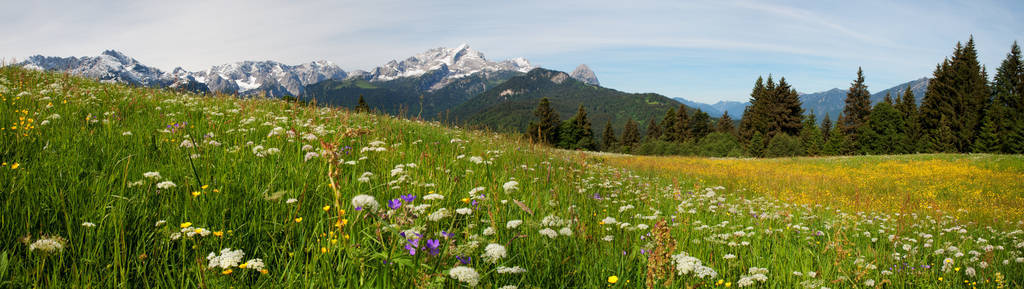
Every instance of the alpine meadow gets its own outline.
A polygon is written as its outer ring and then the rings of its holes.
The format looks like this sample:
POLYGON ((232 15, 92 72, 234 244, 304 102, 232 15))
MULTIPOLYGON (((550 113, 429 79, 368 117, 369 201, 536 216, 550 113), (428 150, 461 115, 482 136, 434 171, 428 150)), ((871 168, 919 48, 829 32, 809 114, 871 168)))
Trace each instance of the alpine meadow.
POLYGON ((821 3, 810 1, 592 1, 584 2, 330 1, 326 2, 224 1, 61 3, 47 0, 5 4, 13 13, 0 21, 0 116, 0 288, 476 288, 487 289, 596 288, 932 289, 1024 288, 1024 64, 1022 3, 989 1, 876 1, 821 3))

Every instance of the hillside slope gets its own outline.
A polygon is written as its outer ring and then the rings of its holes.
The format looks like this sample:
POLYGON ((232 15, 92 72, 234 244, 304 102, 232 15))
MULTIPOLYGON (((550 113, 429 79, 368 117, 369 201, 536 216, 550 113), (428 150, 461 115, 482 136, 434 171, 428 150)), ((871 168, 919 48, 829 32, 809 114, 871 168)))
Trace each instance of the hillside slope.
MULTIPOLYGON (((573 116, 582 103, 586 108, 596 136, 600 136, 602 128, 607 121, 611 120, 614 127, 620 132, 628 117, 645 127, 648 119, 654 118, 659 121, 670 108, 678 108, 680 103, 661 95, 651 93, 641 94, 627 93, 602 87, 585 84, 572 78, 567 73, 539 68, 523 76, 515 77, 479 95, 452 109, 452 115, 461 117, 458 122, 469 125, 485 127, 501 131, 523 131, 534 118, 533 112, 541 98, 547 97, 563 122, 573 116)), ((695 110, 689 109, 691 113, 695 110)))

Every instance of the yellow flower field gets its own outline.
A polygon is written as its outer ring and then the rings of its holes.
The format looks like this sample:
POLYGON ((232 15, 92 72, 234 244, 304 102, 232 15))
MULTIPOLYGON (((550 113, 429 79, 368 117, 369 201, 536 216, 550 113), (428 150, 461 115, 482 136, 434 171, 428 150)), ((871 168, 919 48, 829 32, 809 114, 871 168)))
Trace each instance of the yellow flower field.
POLYGON ((768 195, 790 203, 820 205, 863 211, 876 211, 941 215, 945 213, 966 220, 992 224, 1012 224, 1024 219, 1024 168, 1019 167, 1022 156, 974 155, 911 155, 907 156, 874 156, 810 158, 750 159, 681 157, 621 156, 607 157, 607 161, 614 165, 643 170, 680 180, 695 178, 709 184, 720 184, 730 188, 743 189, 757 195, 768 195))

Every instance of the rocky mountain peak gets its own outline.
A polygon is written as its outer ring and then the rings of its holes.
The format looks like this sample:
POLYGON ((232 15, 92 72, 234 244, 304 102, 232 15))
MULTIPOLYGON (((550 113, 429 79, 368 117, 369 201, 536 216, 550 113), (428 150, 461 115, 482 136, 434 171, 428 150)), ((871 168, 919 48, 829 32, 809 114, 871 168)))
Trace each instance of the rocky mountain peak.
POLYGON ((569 75, 573 78, 582 82, 592 85, 599 86, 600 84, 598 79, 593 71, 585 64, 581 64, 569 75))

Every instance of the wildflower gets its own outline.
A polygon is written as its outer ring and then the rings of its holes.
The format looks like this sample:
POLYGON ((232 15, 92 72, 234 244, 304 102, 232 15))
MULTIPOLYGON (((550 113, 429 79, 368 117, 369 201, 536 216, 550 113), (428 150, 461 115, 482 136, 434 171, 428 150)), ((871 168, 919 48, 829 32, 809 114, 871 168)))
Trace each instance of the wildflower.
POLYGON ((223 275, 228 275, 234 272, 233 271, 232 269, 228 269, 223 271, 222 272, 223 275))
POLYGON ((511 220, 506 223, 506 228, 509 229, 514 229, 521 225, 524 222, 521 220, 511 220))
POLYGON ((327 206, 323 206, 322 209, 323 211, 328 212, 330 209, 330 205, 325 205, 327 206))
POLYGON ((285 203, 288 204, 296 203, 298 200, 294 198, 290 198, 286 200, 285 203))
POLYGON ((456 213, 460 214, 461 215, 467 215, 472 214, 472 209, 468 208, 458 208, 460 209, 456 209, 456 213))
POLYGON ((572 236, 573 234, 572 230, 568 227, 563 227, 558 231, 560 235, 567 236, 572 236))
POLYGON ((167 223, 166 222, 165 220, 159 220, 155 223, 154 227, 159 227, 167 223))
POLYGON ((519 183, 516 181, 510 181, 503 184, 503 189, 507 192, 511 192, 515 191, 519 189, 518 187, 519 183))
POLYGON ((874 287, 876 283, 874 279, 869 279, 863 282, 864 286, 869 287, 874 287))
POLYGON ((517 289, 519 288, 515 285, 507 285, 503 286, 498 288, 499 289, 517 289))
POLYGON ((214 236, 218 237, 222 237, 224 234, 224 232, 222 231, 216 231, 212 233, 214 236))
POLYGON ((426 248, 428 249, 431 256, 435 256, 439 253, 438 249, 440 245, 440 243, 438 239, 428 239, 426 242, 426 248))
POLYGON ((211 269, 219 267, 228 270, 232 267, 237 267, 244 255, 244 252, 241 250, 233 250, 230 248, 226 248, 221 250, 219 255, 213 252, 209 253, 207 259, 209 262, 207 267, 211 269))
POLYGON ((421 239, 415 238, 411 238, 407 240, 407 245, 406 243, 405 248, 409 253, 410 255, 414 255, 416 254, 416 250, 419 246, 419 240, 421 239))
POLYGON ((353 207, 355 207, 359 210, 364 209, 368 209, 373 211, 377 210, 379 205, 373 196, 365 195, 366 194, 361 194, 356 196, 351 200, 353 207))
POLYGON ((431 221, 438 221, 446 217, 448 217, 448 211, 446 208, 442 208, 427 216, 427 219, 431 221))
POLYGON ((194 191, 190 194, 194 197, 198 197, 201 193, 200 191, 194 191))
POLYGON ((501 259, 507 256, 507 251, 505 247, 499 244, 491 243, 485 247, 485 253, 481 256, 486 262, 493 263, 497 263, 501 259))
POLYGON ((88 228, 92 228, 96 226, 96 224, 89 222, 83 222, 81 225, 84 227, 88 228))
POLYGON ((468 267, 462 266, 458 266, 449 270, 449 276, 461 282, 467 283, 470 287, 474 287, 478 285, 479 281, 479 275, 475 269, 468 267))
POLYGON ((553 239, 557 237, 558 235, 559 234, 555 231, 549 228, 544 228, 537 233, 539 233, 553 239))
POLYGON ((387 201, 387 207, 393 209, 391 210, 398 209, 400 206, 401 208, 401 199, 392 199, 391 201, 387 201))
POLYGON ((165 181, 157 184, 157 188, 160 189, 170 189, 176 187, 176 184, 170 181, 165 181))
POLYGON ((64 239, 58 236, 44 236, 44 237, 32 243, 29 247, 29 251, 39 251, 44 253, 48 253, 59 252, 63 250, 65 241, 64 239))
MULTIPOLYGON (((192 223, 190 222, 184 222, 180 224, 180 228, 183 229, 184 229, 188 228, 192 226, 192 223)), ((159 221, 158 224, 159 226, 159 221)))
POLYGON ((500 274, 517 274, 524 273, 527 271, 519 266, 510 267, 500 266, 495 270, 500 274))
POLYGON ((440 200, 444 199, 444 196, 437 194, 433 192, 430 192, 428 195, 424 196, 424 200, 440 200))
POLYGON ((619 279, 616 275, 613 275, 608 277, 607 282, 613 284, 617 283, 619 279))
POLYGON ((307 152, 304 156, 304 161, 308 161, 307 162, 311 159, 315 158, 319 156, 319 154, 315 152, 307 152))
POLYGON ((240 265, 239 264, 239 268, 247 269, 257 271, 264 271, 265 269, 265 265, 262 259, 251 259, 240 265))
POLYGON ((300 223, 303 219, 302 217, 298 217, 293 220, 297 223, 300 223))
POLYGON ((411 203, 416 199, 416 195, 410 194, 406 194, 408 195, 401 195, 400 197, 403 201, 407 203, 411 203))
POLYGON ((156 180, 160 180, 161 178, 161 176, 159 172, 155 172, 155 171, 153 172, 147 172, 143 174, 144 177, 149 179, 156 180))
POLYGON ((488 236, 494 235, 496 232, 495 228, 493 227, 488 227, 484 229, 483 234, 483 235, 488 236))

